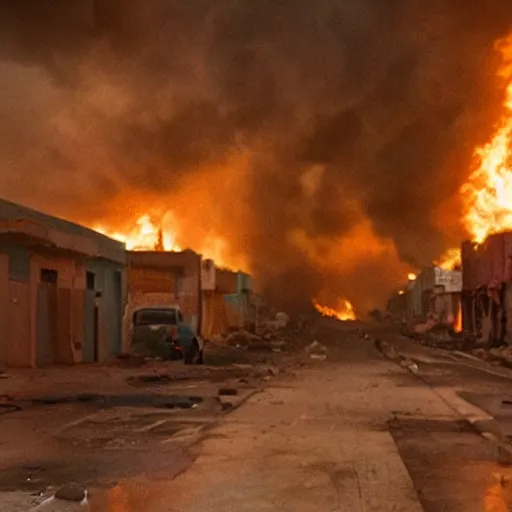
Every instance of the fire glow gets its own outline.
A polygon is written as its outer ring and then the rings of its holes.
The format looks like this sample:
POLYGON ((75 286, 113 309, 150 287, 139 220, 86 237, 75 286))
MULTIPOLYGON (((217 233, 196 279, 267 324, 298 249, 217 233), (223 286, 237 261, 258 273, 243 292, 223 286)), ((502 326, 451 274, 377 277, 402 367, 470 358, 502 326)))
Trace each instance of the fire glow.
POLYGON ((136 225, 126 234, 115 232, 111 232, 100 226, 93 228, 98 232, 121 242, 125 243, 127 250, 141 251, 148 250, 182 251, 181 247, 176 242, 177 236, 175 232, 169 230, 165 230, 163 226, 159 226, 153 222, 150 215, 143 215, 136 221, 136 225))
POLYGON ((335 318, 341 321, 351 321, 356 320, 356 315, 354 309, 352 305, 349 301, 345 299, 341 299, 336 309, 332 308, 322 305, 317 301, 313 299, 313 304, 316 310, 323 316, 328 317, 335 318))
POLYGON ((476 168, 472 173, 467 183, 460 189, 466 206, 465 210, 464 221, 465 226, 475 242, 482 243, 489 234, 512 229, 512 154, 511 150, 512 140, 512 34, 507 39, 500 41, 496 46, 502 57, 502 65, 497 75, 506 83, 506 91, 504 103, 504 113, 498 123, 494 134, 489 142, 475 151, 476 168))
POLYGON ((446 251, 439 259, 434 262, 436 265, 445 270, 453 270, 459 268, 461 264, 461 258, 460 249, 456 248, 451 248, 446 251))

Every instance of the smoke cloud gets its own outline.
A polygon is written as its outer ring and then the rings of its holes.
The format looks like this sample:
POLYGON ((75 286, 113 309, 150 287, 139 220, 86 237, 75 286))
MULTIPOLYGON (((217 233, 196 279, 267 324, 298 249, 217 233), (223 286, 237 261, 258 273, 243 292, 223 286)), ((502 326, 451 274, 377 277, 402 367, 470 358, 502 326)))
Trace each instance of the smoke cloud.
POLYGON ((4 197, 90 225, 101 224, 125 230, 140 214, 173 212, 181 244, 200 250, 219 243, 234 265, 246 264, 276 300, 298 307, 318 295, 349 298, 360 313, 380 303, 411 269, 418 269, 463 238, 458 190, 470 172, 473 148, 487 139, 503 97, 495 75, 498 62, 492 45, 512 28, 512 3, 508 0, 474 3, 459 0, 324 0, 316 3, 311 0, 197 0, 190 2, 155 0, 51 0, 4 0, 0 9, 0 192, 4 197))

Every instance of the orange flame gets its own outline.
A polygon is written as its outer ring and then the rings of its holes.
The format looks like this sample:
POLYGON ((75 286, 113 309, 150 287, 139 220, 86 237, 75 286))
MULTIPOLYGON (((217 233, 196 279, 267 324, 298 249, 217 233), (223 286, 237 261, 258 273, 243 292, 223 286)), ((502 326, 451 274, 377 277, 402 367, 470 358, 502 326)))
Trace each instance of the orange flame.
POLYGON ((323 316, 335 318, 341 321, 350 321, 356 320, 356 315, 354 309, 352 305, 348 300, 344 299, 339 300, 337 309, 335 309, 322 305, 316 300, 313 300, 313 304, 316 310, 323 316))
POLYGON ((461 254, 459 248, 451 248, 446 251, 442 254, 440 258, 434 262, 436 265, 445 270, 453 270, 461 266, 461 254))
POLYGON ((511 156, 512 134, 512 35, 497 44, 497 49, 502 55, 502 66, 498 74, 506 83, 506 96, 504 102, 505 111, 491 140, 485 145, 476 149, 475 156, 478 165, 471 175, 468 181, 461 189, 466 205, 464 222, 467 229, 477 243, 482 243, 489 234, 512 229, 512 162, 511 156))
POLYGON ((155 250, 160 249, 168 251, 182 251, 181 247, 176 243, 177 233, 168 229, 164 229, 162 225, 158 225, 154 223, 150 215, 142 215, 136 222, 135 227, 125 234, 117 232, 110 232, 101 226, 94 227, 96 231, 126 244, 127 250, 141 251, 142 250, 155 250))
MULTIPOLYGON (((138 251, 152 251, 156 250, 171 251, 182 251, 183 247, 179 229, 179 224, 172 212, 168 211, 163 216, 159 216, 146 214, 139 217, 136 222, 134 227, 125 231, 119 231, 109 230, 100 225, 92 228, 99 233, 119 241, 125 243, 127 250, 138 251)), ((192 244, 192 248, 203 255, 203 257, 214 260, 217 266, 225 268, 232 268, 236 270, 247 270, 247 264, 243 261, 226 258, 229 253, 229 247, 226 241, 221 237, 209 234, 198 243, 192 244)))
POLYGON ((461 307, 459 307, 457 312, 453 326, 455 332, 459 333, 462 332, 463 328, 462 323, 462 311, 461 307))

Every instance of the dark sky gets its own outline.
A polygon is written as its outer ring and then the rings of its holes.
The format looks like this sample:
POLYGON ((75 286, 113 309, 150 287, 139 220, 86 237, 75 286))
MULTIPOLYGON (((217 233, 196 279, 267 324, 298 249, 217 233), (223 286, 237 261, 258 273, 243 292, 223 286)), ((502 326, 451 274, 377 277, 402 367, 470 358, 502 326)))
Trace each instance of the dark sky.
POLYGON ((461 0, 243 0, 120 0, 76 1, 3 0, 0 9, 0 195, 82 222, 118 222, 145 209, 141 201, 173 210, 194 248, 202 245, 195 234, 196 224, 227 239, 233 253, 244 255, 254 272, 270 285, 277 298, 291 298, 298 304, 321 292, 350 298, 362 310, 382 301, 407 269, 422 267, 466 235, 459 225, 458 189, 470 171, 473 148, 490 137, 502 97, 502 86, 495 77, 498 60, 492 44, 512 30, 512 1, 472 2, 461 0))

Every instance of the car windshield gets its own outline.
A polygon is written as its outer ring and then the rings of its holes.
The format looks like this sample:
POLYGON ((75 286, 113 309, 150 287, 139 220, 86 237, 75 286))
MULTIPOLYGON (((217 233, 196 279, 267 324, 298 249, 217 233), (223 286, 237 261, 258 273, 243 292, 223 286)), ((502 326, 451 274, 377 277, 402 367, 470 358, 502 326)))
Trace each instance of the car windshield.
POLYGON ((173 325, 177 324, 177 313, 175 309, 144 309, 136 312, 133 317, 133 322, 135 326, 154 325, 173 325))

